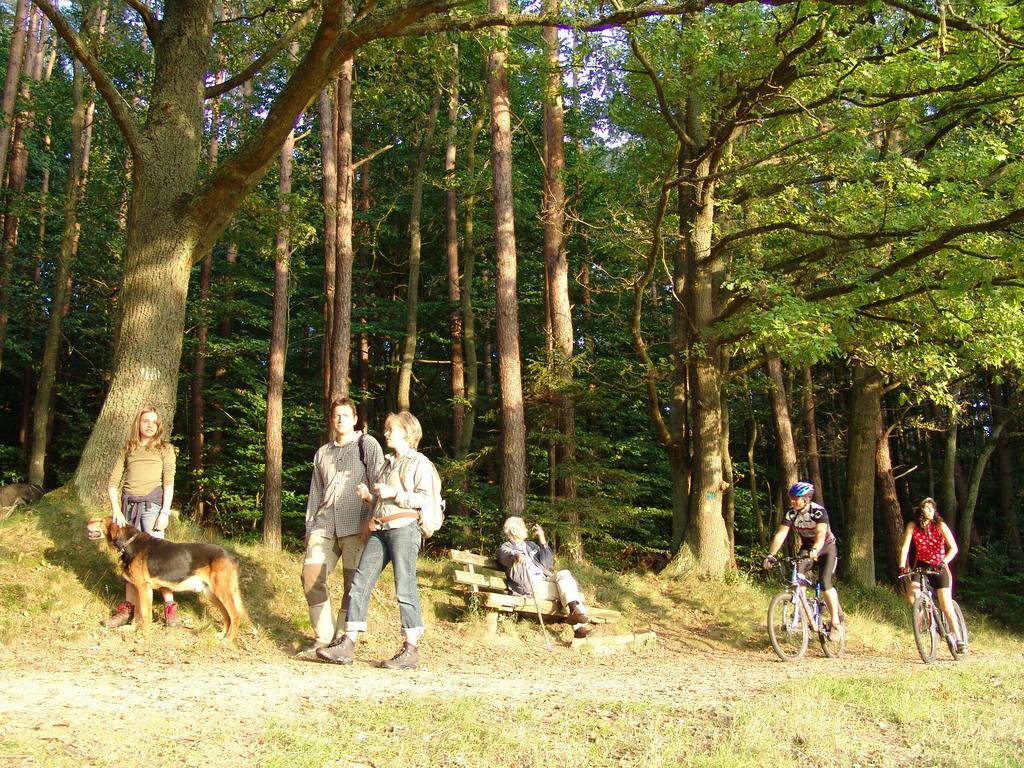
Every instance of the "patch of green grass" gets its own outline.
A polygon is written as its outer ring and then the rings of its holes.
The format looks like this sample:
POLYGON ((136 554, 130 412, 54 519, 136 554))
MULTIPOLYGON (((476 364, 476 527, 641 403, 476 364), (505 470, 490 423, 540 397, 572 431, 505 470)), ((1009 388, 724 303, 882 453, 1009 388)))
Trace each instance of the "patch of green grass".
POLYGON ((961 666, 951 663, 941 668, 911 667, 897 677, 877 675, 838 678, 814 673, 769 691, 753 691, 740 705, 694 711, 686 701, 652 697, 648 702, 594 701, 567 693, 560 700, 529 704, 471 697, 434 698, 423 695, 349 706, 342 701, 327 711, 306 712, 290 721, 276 720, 265 731, 258 763, 269 768, 319 768, 323 766, 491 766, 495 768, 557 765, 562 767, 629 766, 656 768, 684 765, 711 768, 762 766, 804 768, 811 766, 1018 766, 1024 762, 1024 708, 1020 707, 1024 675, 1017 664, 989 662, 961 666))

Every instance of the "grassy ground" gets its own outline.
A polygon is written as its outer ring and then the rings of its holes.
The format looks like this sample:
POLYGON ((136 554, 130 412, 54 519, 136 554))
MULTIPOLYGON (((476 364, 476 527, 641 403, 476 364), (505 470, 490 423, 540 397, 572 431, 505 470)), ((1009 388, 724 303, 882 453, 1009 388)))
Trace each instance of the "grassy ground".
MULTIPOLYGON (((826 660, 813 645, 803 661, 784 665, 767 649, 764 610, 778 584, 741 574, 730 583, 600 572, 585 565, 574 570, 596 603, 623 611, 623 623, 607 632, 656 630, 658 645, 601 655, 574 652, 561 645, 548 654, 536 622, 502 620, 498 638, 487 637, 483 618, 464 611, 449 590, 445 562, 423 559, 420 579, 426 624, 423 669, 403 676, 374 669, 364 661, 389 656, 397 639, 397 620, 389 574, 378 587, 371 608, 371 631, 356 653, 361 662, 352 669, 298 662, 293 657, 308 633, 297 555, 228 544, 243 564, 242 588, 253 622, 235 646, 216 641, 217 621, 196 596, 180 597, 185 628, 177 631, 155 626, 148 635, 99 629, 98 622, 121 597, 112 556, 84 538, 84 513, 54 496, 0 524, 0 766, 150 765, 375 766, 1017 766, 1024 765, 1024 643, 968 609, 973 641, 970 659, 924 666, 915 653, 905 603, 885 588, 859 592, 839 584, 849 620, 849 647, 843 660, 826 660)), ((175 521, 170 538, 196 541, 205 533, 175 521)), ((557 639, 567 640, 568 629, 550 626, 557 639)))

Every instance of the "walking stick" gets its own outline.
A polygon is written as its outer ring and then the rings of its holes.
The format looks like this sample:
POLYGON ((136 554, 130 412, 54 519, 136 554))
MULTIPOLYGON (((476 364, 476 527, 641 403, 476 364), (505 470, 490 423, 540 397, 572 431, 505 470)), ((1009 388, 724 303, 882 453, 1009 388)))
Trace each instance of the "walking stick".
POLYGON ((546 626, 544 624, 538 598, 534 580, 528 566, 526 572, 531 587, 531 591, 533 596, 538 619, 544 635, 545 645, 547 651, 552 653, 552 648, 546 626))

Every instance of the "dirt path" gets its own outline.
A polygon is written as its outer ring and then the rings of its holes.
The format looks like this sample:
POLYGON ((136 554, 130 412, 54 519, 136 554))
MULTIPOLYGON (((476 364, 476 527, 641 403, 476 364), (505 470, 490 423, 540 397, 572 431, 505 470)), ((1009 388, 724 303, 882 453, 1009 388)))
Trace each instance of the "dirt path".
POLYGON ((84 657, 37 660, 30 665, 10 659, 0 667, 0 766, 37 765, 16 747, 49 743, 55 765, 167 765, 167 758, 184 748, 188 765, 249 766, 268 723, 293 721, 304 712, 404 697, 446 700, 454 696, 474 696, 508 703, 518 701, 542 704, 558 701, 569 691, 596 702, 657 700, 679 702, 688 710, 728 715, 734 704, 752 691, 765 691, 785 680, 827 669, 836 674, 853 675, 903 669, 912 659, 849 655, 838 664, 825 659, 814 649, 798 664, 780 664, 769 650, 687 650, 670 643, 600 655, 557 647, 549 654, 542 645, 513 638, 491 643, 441 638, 432 646, 426 642, 420 670, 398 673, 374 668, 372 649, 360 647, 356 664, 348 668, 268 654, 248 658, 241 653, 217 660, 159 659, 110 653, 108 649, 84 657), (110 735, 128 728, 152 735, 141 742, 110 735))

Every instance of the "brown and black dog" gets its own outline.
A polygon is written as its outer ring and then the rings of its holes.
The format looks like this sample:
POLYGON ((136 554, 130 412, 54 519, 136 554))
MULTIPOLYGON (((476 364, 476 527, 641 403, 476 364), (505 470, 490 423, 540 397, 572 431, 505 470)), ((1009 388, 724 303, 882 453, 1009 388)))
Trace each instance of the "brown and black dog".
POLYGON ((169 542, 149 535, 128 524, 121 526, 108 517, 88 520, 87 535, 90 540, 105 539, 120 555, 123 577, 137 589, 138 603, 135 610, 135 621, 142 632, 149 628, 152 610, 152 592, 154 588, 166 587, 176 592, 190 591, 203 592, 220 611, 226 624, 222 637, 230 641, 235 640, 241 621, 248 617, 239 591, 239 573, 236 561, 222 548, 213 544, 169 542))

